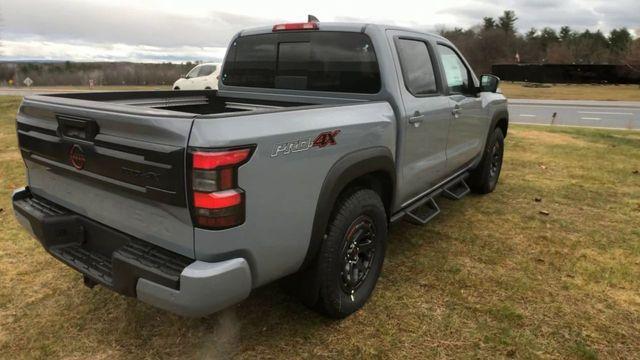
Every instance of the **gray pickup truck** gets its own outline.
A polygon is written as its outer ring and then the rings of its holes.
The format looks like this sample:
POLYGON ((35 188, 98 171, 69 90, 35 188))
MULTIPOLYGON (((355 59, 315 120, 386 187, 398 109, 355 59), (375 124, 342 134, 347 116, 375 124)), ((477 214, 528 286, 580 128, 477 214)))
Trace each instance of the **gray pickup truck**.
POLYGON ((295 23, 241 31, 232 40, 225 59, 218 91, 144 91, 35 95, 25 97, 17 115, 17 134, 28 177, 28 186, 13 192, 13 206, 18 220, 51 255, 81 273, 88 287, 98 284, 163 309, 188 316, 204 316, 243 300, 256 288, 286 276, 304 303, 330 317, 342 318, 361 308, 371 295, 382 268, 389 224, 404 219, 423 225, 440 211, 436 202, 440 195, 459 200, 471 190, 484 194, 494 190, 499 177, 508 122, 506 98, 497 92, 498 78, 485 74, 478 80, 458 50, 443 37, 391 26, 345 23, 295 23))

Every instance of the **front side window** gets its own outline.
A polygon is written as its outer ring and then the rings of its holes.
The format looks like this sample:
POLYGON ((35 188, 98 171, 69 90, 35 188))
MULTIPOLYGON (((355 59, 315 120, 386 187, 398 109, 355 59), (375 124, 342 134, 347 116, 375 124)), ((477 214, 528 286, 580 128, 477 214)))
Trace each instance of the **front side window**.
POLYGON ((398 39, 396 43, 402 71, 405 84, 408 90, 414 95, 425 95, 437 93, 437 88, 433 64, 426 43, 422 41, 406 39, 398 39))
POLYGON ((223 69, 222 84, 233 86, 302 90, 374 94, 380 92, 381 84, 380 73, 376 55, 369 37, 365 34, 348 32, 315 32, 288 32, 245 36, 237 39, 230 48, 223 69))
POLYGON ((439 52, 442 60, 447 84, 450 93, 459 94, 467 94, 471 92, 471 78, 468 70, 456 52, 455 52, 449 47, 442 45, 438 45, 439 52))

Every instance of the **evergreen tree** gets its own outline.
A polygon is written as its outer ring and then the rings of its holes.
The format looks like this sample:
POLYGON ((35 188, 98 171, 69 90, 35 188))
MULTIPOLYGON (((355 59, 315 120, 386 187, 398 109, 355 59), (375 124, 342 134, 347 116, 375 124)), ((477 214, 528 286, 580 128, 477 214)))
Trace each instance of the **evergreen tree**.
POLYGON ((495 19, 491 17, 484 17, 483 20, 483 29, 486 31, 490 30, 495 29, 497 25, 495 19))
POLYGON ((610 33, 608 37, 609 46, 612 52, 619 54, 626 53, 629 49, 633 41, 631 34, 625 27, 618 29, 613 29, 610 33))
POLYGON ((515 24, 518 19, 516 16, 514 11, 510 10, 505 10, 502 16, 498 17, 498 27, 506 33, 515 33, 516 29, 515 24))

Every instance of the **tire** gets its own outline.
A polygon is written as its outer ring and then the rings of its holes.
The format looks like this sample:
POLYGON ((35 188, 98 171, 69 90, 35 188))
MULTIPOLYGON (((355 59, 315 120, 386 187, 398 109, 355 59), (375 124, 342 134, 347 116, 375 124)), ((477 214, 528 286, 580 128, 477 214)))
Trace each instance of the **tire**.
POLYGON ((475 192, 481 194, 487 194, 493 192, 498 182, 502 166, 504 151, 504 134, 500 128, 495 128, 491 134, 480 163, 476 169, 474 169, 470 176, 469 183, 470 188, 475 192))
POLYGON ((205 87, 205 90, 212 90, 211 87, 205 87))
POLYGON ((368 189, 355 189, 339 199, 329 224, 317 261, 317 271, 319 284, 319 296, 316 306, 316 310, 329 317, 339 319, 347 316, 362 308, 373 292, 382 268, 386 248, 387 230, 387 219, 384 205, 376 192, 368 189))
POLYGON ((174 90, 180 90, 180 88, 178 87, 174 87, 173 91, 174 90))

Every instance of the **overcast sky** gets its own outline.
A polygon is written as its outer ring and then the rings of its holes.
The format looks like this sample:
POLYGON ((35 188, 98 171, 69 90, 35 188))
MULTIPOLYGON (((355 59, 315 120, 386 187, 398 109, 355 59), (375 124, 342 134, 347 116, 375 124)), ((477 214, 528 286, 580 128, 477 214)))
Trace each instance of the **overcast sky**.
POLYGON ((640 0, 470 0, 418 1, 414 0, 372 1, 323 0, 313 1, 290 0, 276 1, 235 0, 231 1, 193 0, 172 1, 163 0, 0 0, 0 60, 30 59, 88 61, 101 60, 155 61, 215 60, 223 57, 229 39, 236 32, 244 28, 286 22, 305 21, 307 13, 314 14, 322 21, 350 21, 384 23, 407 26, 430 30, 442 27, 467 27, 479 24, 484 16, 498 17, 505 9, 514 10, 519 18, 517 26, 522 33, 530 28, 570 26, 578 30, 601 30, 606 33, 612 29, 625 26, 640 36, 640 0))

